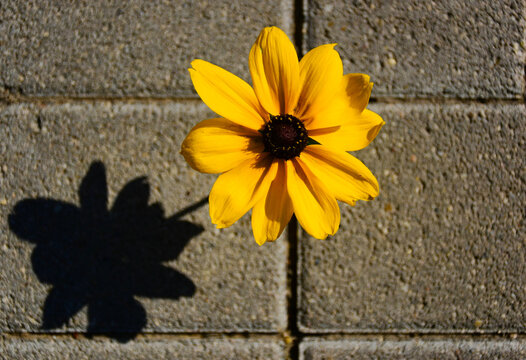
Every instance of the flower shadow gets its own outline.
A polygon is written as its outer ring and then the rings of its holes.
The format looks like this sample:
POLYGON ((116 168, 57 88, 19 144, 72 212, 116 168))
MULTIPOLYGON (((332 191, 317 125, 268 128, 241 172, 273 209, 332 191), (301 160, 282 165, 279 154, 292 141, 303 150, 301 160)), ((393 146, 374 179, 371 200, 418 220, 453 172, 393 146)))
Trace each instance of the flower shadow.
POLYGON ((43 305, 42 329, 56 329, 68 324, 74 315, 87 305, 88 334, 103 334, 122 342, 132 340, 147 323, 146 310, 135 297, 139 296, 153 298, 176 299, 193 296, 196 290, 194 282, 185 275, 163 263, 177 258, 191 238, 202 232, 202 227, 179 218, 206 203, 206 198, 166 219, 160 203, 148 204, 150 189, 145 177, 134 178, 124 186, 109 210, 105 166, 100 162, 93 162, 79 189, 80 208, 70 203, 46 198, 24 199, 16 204, 8 219, 10 229, 21 239, 36 244, 31 257, 34 272, 41 282, 53 285, 43 305))

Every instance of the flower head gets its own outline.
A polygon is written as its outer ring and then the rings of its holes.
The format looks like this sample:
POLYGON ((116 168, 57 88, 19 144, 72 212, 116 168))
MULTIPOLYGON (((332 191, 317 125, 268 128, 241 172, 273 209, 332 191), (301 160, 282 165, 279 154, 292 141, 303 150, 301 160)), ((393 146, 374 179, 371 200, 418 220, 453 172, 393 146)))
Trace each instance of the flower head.
POLYGON ((376 179, 363 163, 347 152, 363 149, 373 140, 384 123, 381 117, 366 108, 372 88, 369 76, 362 74, 343 74, 342 62, 334 44, 322 45, 310 51, 299 61, 293 45, 283 31, 276 27, 264 28, 250 51, 249 64, 253 86, 221 68, 202 60, 194 60, 189 70, 195 89, 203 101, 221 117, 202 121, 194 127, 183 142, 181 152, 192 168, 205 173, 220 173, 210 193, 210 215, 213 223, 219 228, 229 227, 252 208, 252 228, 257 244, 275 240, 282 232, 294 213, 302 227, 312 236, 322 239, 337 232, 341 216, 336 199, 354 205, 357 200, 370 200, 378 195, 379 187, 376 179))

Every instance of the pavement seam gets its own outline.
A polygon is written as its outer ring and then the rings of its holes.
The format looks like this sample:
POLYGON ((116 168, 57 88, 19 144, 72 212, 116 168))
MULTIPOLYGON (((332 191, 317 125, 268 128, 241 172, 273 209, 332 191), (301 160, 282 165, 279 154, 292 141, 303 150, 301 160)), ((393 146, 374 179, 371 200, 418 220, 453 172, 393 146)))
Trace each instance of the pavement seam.
MULTIPOLYGON (((208 332, 204 333, 194 332, 165 332, 142 332, 136 336, 133 340, 148 339, 157 339, 161 338, 172 339, 235 339, 262 340, 269 340, 282 341, 282 335, 279 333, 242 332, 208 332)), ((104 339, 110 341, 111 335, 122 334, 121 332, 112 332, 88 333, 80 332, 63 332, 59 333, 47 332, 43 333, 29 332, 4 332, 0 333, 0 338, 41 339, 54 338, 69 339, 84 339, 88 340, 95 339, 104 339)))
MULTIPOLYGON (((477 340, 496 341, 513 339, 511 340, 526 341, 526 332, 510 333, 475 334, 457 333, 440 333, 432 334, 431 333, 404 333, 362 333, 358 334, 340 333, 336 334, 318 333, 314 333, 310 334, 300 333, 302 339, 318 339, 326 341, 335 340, 367 340, 390 341, 401 341, 413 339, 430 340, 477 340)), ((160 338, 175 339, 227 339, 270 340, 283 341, 283 334, 279 333, 237 332, 209 332, 205 333, 193 332, 144 332, 137 335, 134 340, 143 339, 156 339, 160 338)), ((69 338, 76 339, 108 339, 108 335, 116 334, 118 333, 99 333, 67 332, 55 333, 49 332, 45 333, 25 332, 1 332, 0 337, 7 338, 34 339, 60 338, 65 339, 69 338)))
POLYGON ((298 263, 298 223, 296 218, 294 215, 289 224, 287 231, 288 243, 289 247, 287 275, 287 284, 289 297, 287 313, 288 317, 288 324, 287 331, 285 335, 285 341, 287 345, 288 359, 293 360, 299 358, 299 345, 303 339, 304 333, 299 330, 298 323, 298 307, 299 303, 298 290, 299 264, 298 263))
MULTIPOLYGON (((284 338, 287 346, 286 352, 289 360, 295 360, 300 358, 300 343, 302 342, 304 334, 299 329, 298 313, 299 299, 298 291, 299 277, 299 258, 298 247, 299 229, 298 222, 294 214, 287 228, 288 251, 287 284, 289 298, 287 308, 288 324, 286 333, 284 338)), ((308 5, 308 0, 293 0, 293 19, 294 29, 293 40, 299 59, 305 54, 304 44, 304 36, 307 30, 307 21, 306 21, 308 5)))
MULTIPOLYGON (((68 96, 19 96, 10 98, 0 98, 0 105, 9 105, 21 103, 54 104, 79 103, 97 103, 101 102, 120 103, 141 103, 156 104, 179 103, 188 103, 197 104, 202 103, 201 99, 196 97, 173 96, 147 97, 114 97, 108 96, 90 97, 68 96)), ((435 97, 406 97, 386 96, 370 97, 370 103, 388 103, 435 104, 524 104, 526 99, 518 98, 514 99, 496 98, 457 98, 435 97)))

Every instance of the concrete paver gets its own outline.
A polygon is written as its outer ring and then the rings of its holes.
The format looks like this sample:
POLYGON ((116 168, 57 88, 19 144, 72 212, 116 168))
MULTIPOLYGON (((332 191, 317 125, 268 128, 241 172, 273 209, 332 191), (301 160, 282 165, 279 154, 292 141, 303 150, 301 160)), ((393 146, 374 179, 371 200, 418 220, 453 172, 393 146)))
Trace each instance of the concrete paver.
POLYGON ((90 340, 84 339, 75 340, 71 338, 57 338, 52 337, 43 339, 18 339, 14 338, 0 339, 0 359, 5 360, 24 360, 69 359, 73 360, 96 359, 126 359, 135 360, 158 359, 180 359, 197 360, 220 359, 238 359, 242 360, 265 359, 273 360, 284 359, 284 347, 279 341, 262 339, 255 340, 239 339, 224 339, 220 338, 212 339, 140 339, 124 344, 113 341, 109 341, 102 339, 94 339, 90 340))
POLYGON ((372 96, 420 97, 437 96, 467 98, 521 98, 524 91, 524 58, 526 54, 525 28, 526 20, 525 15, 526 3, 520 0, 488 1, 472 0, 467 1, 447 0, 436 1, 402 0, 389 1, 371 0, 358 0, 351 3, 344 0, 308 0, 307 5, 307 33, 305 37, 306 49, 325 43, 339 43, 338 49, 342 55, 346 72, 360 72, 371 74, 375 85, 372 96))
POLYGON ((370 360, 374 359, 397 360, 414 360, 427 359, 454 360, 458 359, 473 360, 517 360, 524 359, 526 355, 526 342, 516 340, 449 340, 408 340, 404 341, 378 340, 320 340, 311 338, 301 343, 300 348, 301 353, 300 360, 320 360, 324 359, 339 360, 351 359, 356 360, 370 360))
POLYGON ((209 192, 216 176, 198 173, 190 168, 179 153, 180 144, 192 125, 212 115, 198 100, 180 103, 136 104, 88 103, 47 105, 21 104, 4 107, 0 113, 0 155, 2 159, 0 184, 0 289, 0 331, 21 332, 86 331, 115 333, 115 337, 132 337, 138 332, 246 331, 276 332, 286 327, 286 242, 282 240, 261 248, 253 240, 248 215, 231 228, 217 231, 210 221, 207 201, 199 203, 209 192))
POLYGON ((38 96, 152 96, 156 97, 173 96, 196 96, 187 71, 192 60, 199 58, 215 63, 247 79, 248 75, 247 59, 250 48, 263 26, 276 25, 291 33, 292 1, 276 0, 261 2, 256 5, 251 1, 151 1, 145 0, 123 1, 117 0, 77 1, 73 3, 66 1, 43 2, 38 0, 26 1, 9 0, 3 2, 0 8, 0 40, 2 44, 0 68, 0 87, 6 97, 9 93, 38 96))
POLYGON ((372 145, 356 154, 377 176, 380 186, 380 196, 371 202, 360 202, 353 208, 342 203, 342 222, 337 235, 322 242, 304 235, 300 238, 299 327, 306 332, 361 332, 365 331, 412 332, 510 332, 526 330, 525 295, 526 249, 524 224, 526 196, 524 189, 526 149, 525 107, 521 105, 496 105, 466 104, 448 105, 416 104, 378 105, 371 107, 385 118, 386 124, 372 145))
POLYGON ((352 208, 342 204, 342 225, 336 236, 320 242, 301 232, 298 247, 298 318, 300 359, 526 359, 526 248, 524 222, 526 215, 526 125, 524 64, 526 56, 526 2, 522 0, 439 0, 379 0, 161 1, 133 0, 29 1, 5 0, 0 8, 0 208, 0 359, 284 359, 288 350, 277 334, 287 327, 287 293, 288 245, 285 237, 262 247, 255 245, 247 215, 229 229, 217 230, 210 222, 206 198, 216 176, 191 171, 179 153, 180 144, 194 123, 214 115, 198 100, 186 69, 196 57, 215 63, 250 82, 247 59, 250 48, 263 26, 277 25, 291 35, 303 27, 303 50, 337 41, 345 71, 371 74, 374 97, 384 102, 370 105, 388 122, 370 147, 355 154, 377 175, 381 189, 378 199, 352 208), (362 333, 383 333, 375 338, 362 333))

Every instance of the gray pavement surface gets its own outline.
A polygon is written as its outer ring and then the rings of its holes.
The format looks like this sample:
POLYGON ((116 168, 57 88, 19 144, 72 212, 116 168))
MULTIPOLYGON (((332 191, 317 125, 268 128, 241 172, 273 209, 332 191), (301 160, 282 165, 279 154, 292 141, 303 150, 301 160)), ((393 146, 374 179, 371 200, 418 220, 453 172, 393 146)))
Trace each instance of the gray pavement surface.
POLYGON ((2 45, 0 71, 0 85, 3 89, 4 95, 15 94, 38 96, 117 97, 122 96, 148 96, 159 97, 182 96, 196 96, 187 71, 191 61, 197 57, 228 68, 233 72, 248 79, 247 57, 251 46, 264 26, 276 25, 290 31, 291 21, 291 2, 276 0, 261 2, 256 6, 250 0, 232 1, 152 1, 145 0, 124 1, 92 0, 76 1, 74 6, 70 1, 25 1, 9 0, 0 5, 0 41, 2 45))
POLYGON ((0 208, 1 233, 0 324, 1 331, 97 331, 151 332, 234 331, 278 332, 286 327, 286 241, 278 241, 261 249, 253 240, 248 216, 230 229, 218 230, 210 223, 207 203, 181 217, 176 215, 206 197, 216 176, 199 174, 190 168, 179 153, 180 143, 193 124, 210 114, 204 105, 195 101, 188 103, 171 103, 160 106, 145 104, 69 104, 40 107, 32 105, 11 105, 0 111, 0 136, 4 141, 0 148, 6 167, 2 172, 2 200, 6 202, 0 208))
POLYGON ((401 341, 377 340, 320 340, 307 338, 301 345, 301 360, 324 360, 328 359, 335 360, 374 360, 378 359, 387 360, 418 360, 422 359, 437 360, 518 360, 526 358, 526 342, 517 340, 487 340, 483 341, 461 340, 454 341, 434 340, 409 340, 401 341))
POLYGON ((525 331, 526 317, 525 305, 526 235, 524 227, 526 195, 524 191, 526 147, 526 111, 523 105, 419 105, 401 104, 372 106, 387 122, 373 145, 355 154, 377 175, 380 185, 380 196, 371 203, 360 202, 354 207, 342 205, 342 224, 339 233, 323 242, 303 235, 300 240, 299 323, 305 332, 342 331, 437 332, 460 331, 476 332, 483 331, 525 331))
POLYGON ((41 360, 65 359, 72 360, 110 360, 123 359, 138 360, 157 359, 206 360, 210 359, 227 360, 233 359, 246 360, 276 360, 283 359, 285 355, 284 347, 277 341, 262 339, 255 340, 235 339, 184 339, 172 340, 164 338, 151 340, 145 339, 139 339, 133 342, 124 344, 103 339, 79 339, 50 337, 45 339, 34 339, 21 341, 20 339, 0 339, 3 351, 0 355, 0 359, 41 360))
POLYGON ((0 359, 287 359, 526 359, 524 340, 526 333, 526 228, 526 128, 525 117, 526 1, 309 0, 233 1, 29 1, 3 0, 0 7, 0 359), (353 208, 342 204, 342 223, 338 234, 322 242, 300 232, 297 244, 285 236, 260 248, 252 238, 249 215, 229 229, 216 230, 210 222, 206 198, 216 176, 193 172, 178 152, 183 138, 198 121, 215 115, 198 99, 186 70, 195 57, 210 61, 249 81, 248 53, 260 30, 267 25, 280 25, 303 52, 323 43, 337 43, 346 72, 365 72, 374 83, 372 107, 387 123, 371 146, 355 154, 373 171, 380 183, 380 196, 372 202, 360 202, 353 208))
POLYGON ((361 72, 374 74, 371 80, 375 82, 374 96, 473 98, 521 98, 524 91, 524 58, 526 54, 526 45, 524 32, 526 4, 523 0, 482 1, 478 0, 459 1, 455 0, 426 1, 414 0, 383 1, 379 0, 359 0, 350 2, 343 0, 307 0, 307 33, 304 46, 309 49, 321 44, 337 42, 339 51, 343 59, 345 72, 361 72))

